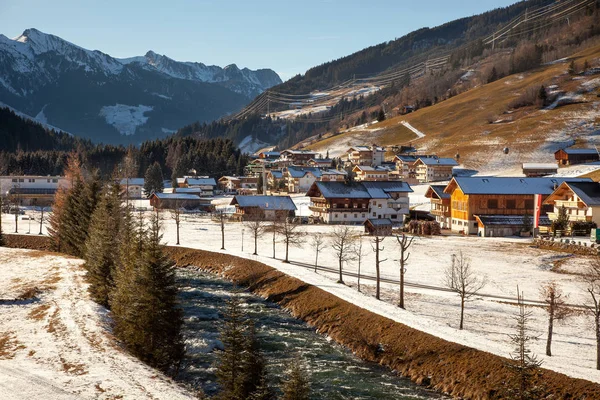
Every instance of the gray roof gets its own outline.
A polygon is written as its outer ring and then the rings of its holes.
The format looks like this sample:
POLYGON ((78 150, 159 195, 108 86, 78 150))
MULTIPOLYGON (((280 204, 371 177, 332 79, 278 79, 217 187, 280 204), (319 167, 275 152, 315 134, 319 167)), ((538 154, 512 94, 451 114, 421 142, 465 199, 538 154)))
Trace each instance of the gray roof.
POLYGON ((404 192, 408 193, 413 191, 407 183, 398 181, 355 182, 348 184, 344 182, 323 182, 317 181, 312 185, 315 185, 325 198, 387 198, 391 197, 388 193, 395 192, 404 192))
POLYGON ((446 187, 446 185, 430 185, 430 187, 436 194, 441 199, 448 199, 452 196, 449 194, 444 192, 444 190, 446 187))
POLYGON ((176 193, 186 194, 184 193, 190 194, 199 193, 203 190, 199 188, 177 188, 175 189, 176 193))
POLYGON ((588 207, 600 205, 600 183, 594 182, 568 182, 566 183, 573 191, 588 207))
POLYGON ((372 218, 371 219, 367 219, 364 223, 370 222, 373 226, 391 226, 393 225, 391 220, 387 218, 380 219, 376 219, 372 218))
MULTIPOLYGON (((523 226, 523 215, 477 215, 476 217, 481 221, 484 226, 496 225, 523 226)), ((551 222, 548 216, 540 216, 539 223, 540 226, 550 226, 551 222)), ((533 223, 533 217, 531 216, 531 220, 533 223)))
POLYGON ((425 164, 426 165, 436 165, 453 166, 457 166, 459 165, 455 159, 451 158, 443 158, 423 157, 419 157, 419 160, 425 164))
POLYGON ((418 158, 417 156, 409 155, 396 155, 395 159, 402 160, 400 161, 405 162, 414 163, 418 158))
POLYGON ((306 173, 310 172, 311 173, 316 177, 320 177, 321 175, 321 169, 317 167, 292 166, 287 167, 288 172, 292 178, 299 178, 304 177, 306 173))
POLYGON ((263 195, 255 196, 248 196, 240 195, 234 197, 230 205, 239 204, 240 207, 258 207, 264 210, 296 210, 295 204, 289 196, 267 196, 263 195))
POLYGON ((559 166, 555 163, 523 163, 522 165, 522 169, 548 170, 553 171, 557 170, 559 166))
POLYGON ((456 177, 452 179, 454 180, 465 194, 500 194, 531 195, 535 194, 550 195, 555 189, 555 185, 559 185, 563 182, 593 182, 588 178, 541 178, 497 177, 456 177))
POLYGON ((125 186, 129 183, 129 185, 142 186, 144 185, 145 181, 145 179, 143 178, 132 178, 126 179, 128 178, 124 178, 120 180, 120 185, 125 186))
POLYGON ((163 193, 155 192, 154 195, 160 199, 163 200, 200 200, 200 197, 198 195, 185 193, 163 193))
POLYGON ((598 153, 596 149, 592 148, 567 148, 562 150, 568 154, 587 154, 598 155, 598 153))
POLYGON ((186 178, 186 181, 188 185, 208 185, 217 186, 216 182, 214 178, 186 178))

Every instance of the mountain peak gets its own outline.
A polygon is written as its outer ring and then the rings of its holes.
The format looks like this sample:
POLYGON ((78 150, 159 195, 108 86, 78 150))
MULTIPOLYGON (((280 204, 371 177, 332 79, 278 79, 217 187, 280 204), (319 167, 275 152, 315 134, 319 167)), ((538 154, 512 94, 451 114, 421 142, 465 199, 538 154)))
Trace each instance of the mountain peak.
POLYGON ((20 36, 19 36, 14 39, 18 42, 25 43, 31 40, 45 36, 49 36, 47 34, 34 28, 28 28, 23 31, 20 36))

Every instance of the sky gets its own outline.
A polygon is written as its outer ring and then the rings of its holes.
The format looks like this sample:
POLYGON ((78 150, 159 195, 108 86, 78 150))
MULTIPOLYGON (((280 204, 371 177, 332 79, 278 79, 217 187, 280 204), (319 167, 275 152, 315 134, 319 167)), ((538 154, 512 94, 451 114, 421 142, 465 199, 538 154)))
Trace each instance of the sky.
POLYGON ((517 0, 436 0, 420 1, 394 0, 278 0, 161 0, 0 0, 0 33, 10 38, 18 37, 26 28, 34 28, 47 33, 51 33, 87 49, 98 50, 118 58, 142 55, 151 50, 179 61, 193 61, 222 67, 234 63, 240 67, 273 69, 285 80, 312 67, 350 54, 364 48, 397 38, 422 27, 433 27, 458 18, 469 16, 514 3, 517 0))

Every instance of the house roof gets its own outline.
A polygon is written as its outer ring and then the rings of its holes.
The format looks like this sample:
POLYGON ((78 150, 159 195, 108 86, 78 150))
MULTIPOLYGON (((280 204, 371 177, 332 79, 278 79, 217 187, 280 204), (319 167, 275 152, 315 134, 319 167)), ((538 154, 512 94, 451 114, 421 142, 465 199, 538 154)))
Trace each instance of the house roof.
POLYGON ((175 190, 176 192, 174 193, 183 194, 185 193, 190 194, 197 193, 201 193, 202 189, 198 188, 176 188, 175 190))
POLYGON ((418 158, 417 156, 409 155, 396 155, 394 159, 395 160, 401 161, 403 162, 414 163, 418 158))
MULTIPOLYGON (((565 153, 570 154, 583 154, 598 155, 598 153, 596 149, 590 148, 565 148, 567 149, 562 149, 565 153)), ((560 150, 556 151, 558 152, 562 150, 560 150)))
POLYGON ((318 154, 318 153, 314 151, 304 150, 296 150, 289 149, 282 151, 281 154, 285 153, 294 154, 312 154, 314 155, 318 154))
POLYGON ((186 178, 185 182, 189 185, 208 185, 217 186, 216 182, 214 178, 186 178))
POLYGON ((431 197, 430 193, 434 193, 441 199, 448 199, 452 196, 448 193, 445 193, 444 190, 446 187, 446 185, 430 185, 425 195, 426 197, 431 198, 431 197))
POLYGON ((322 170, 317 167, 292 166, 288 166, 287 170, 289 174, 292 178, 300 178, 304 176, 309 172, 313 174, 316 178, 321 176, 321 171, 322 170))
POLYGON ((389 172, 391 168, 376 166, 378 167, 366 166, 362 166, 358 165, 353 168, 360 170, 364 172, 381 172, 379 173, 385 172, 389 172))
POLYGON ((240 179, 240 177, 232 176, 224 176, 219 179, 219 182, 224 181, 239 181, 240 179))
POLYGON ((408 183, 397 181, 362 182, 355 182, 348 184, 344 182, 326 182, 316 181, 309 190, 309 194, 315 188, 326 198, 387 198, 391 197, 389 193, 396 192, 413 192, 408 183))
POLYGON ((320 158, 322 159, 317 158, 313 158, 309 160, 309 162, 313 162, 321 164, 326 164, 324 163, 330 164, 332 163, 332 159, 330 158, 320 158))
POLYGON ((588 207, 600 205, 600 183, 594 182, 565 182, 564 184, 568 186, 588 207))
POLYGON ((283 176, 283 171, 279 171, 274 170, 270 171, 270 173, 275 179, 281 179, 283 176))
POLYGON ((541 170, 549 170, 554 171, 558 169, 558 168, 557 164, 553 163, 523 163, 522 165, 522 169, 524 170, 528 169, 541 170))
POLYGON ((258 196, 246 196, 240 195, 233 198, 230 205, 235 205, 237 204, 241 207, 257 207, 264 210, 296 210, 296 207, 292 200, 289 196, 266 196, 262 195, 258 196))
POLYGON ((550 194, 555 190, 555 186, 559 185, 563 182, 593 182, 588 178, 530 178, 508 177, 454 177, 445 189, 444 193, 451 193, 451 188, 454 182, 465 194, 501 194, 530 195, 539 194, 546 195, 550 194))
POLYGON ((424 157, 419 157, 418 161, 419 161, 428 166, 442 165, 445 166, 457 166, 459 165, 457 161, 455 159, 451 158, 444 158, 424 157))
POLYGON ((200 197, 198 195, 186 193, 163 193, 155 192, 151 195, 163 200, 200 200, 200 197))
POLYGON ((370 223, 371 224, 374 226, 393 226, 392 222, 391 220, 387 218, 377 219, 370 218, 370 219, 365 220, 364 224, 370 223))
POLYGON ((120 180, 120 185, 125 186, 129 183, 129 185, 139 186, 143 186, 145 182, 145 179, 143 178, 124 178, 120 180))
POLYGON ((265 151, 258 154, 263 156, 266 158, 277 158, 280 156, 280 152, 274 151, 265 151))
MULTIPOLYGON (((487 226, 501 225, 518 226, 523 226, 523 215, 476 215, 477 220, 481 222, 482 225, 487 226)), ((551 222, 548 216, 540 216, 539 221, 539 226, 550 226, 551 222)))

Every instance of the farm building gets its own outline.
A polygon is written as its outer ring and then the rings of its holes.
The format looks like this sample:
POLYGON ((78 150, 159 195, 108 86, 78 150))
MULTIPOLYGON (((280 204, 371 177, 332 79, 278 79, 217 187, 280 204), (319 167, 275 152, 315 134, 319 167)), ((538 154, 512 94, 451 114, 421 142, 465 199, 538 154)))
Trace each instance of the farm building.
POLYGON ((391 220, 387 218, 383 219, 367 219, 363 224, 365 228, 365 232, 372 236, 391 236, 392 234, 393 225, 391 220))
POLYGON ((209 212, 213 211, 212 198, 202 198, 196 194, 182 193, 153 193, 150 197, 150 205, 156 209, 167 210, 181 209, 190 210, 199 210, 209 212))
POLYGON ((306 165, 312 159, 316 158, 318 153, 316 152, 305 150, 293 150, 289 149, 281 152, 279 160, 283 165, 306 165))
POLYGON ((233 217, 240 221, 246 221, 255 219, 268 221, 281 220, 286 218, 295 216, 296 207, 292 200, 289 196, 250 196, 238 195, 233 198, 230 204, 236 207, 233 217))
POLYGON ((202 190, 202 195, 206 196, 210 196, 214 195, 214 192, 217 186, 217 184, 214 178, 204 177, 185 177, 184 184, 183 186, 189 188, 198 188, 202 190))
POLYGON ((377 167, 356 165, 352 171, 355 175, 357 181, 388 181, 398 176, 392 174, 392 177, 390 177, 390 169, 383 167, 379 166, 377 167))
POLYGON ((523 174, 527 177, 541 177, 556 174, 558 170, 558 165, 551 163, 523 163, 522 168, 523 174))
POLYGON ((600 157, 597 150, 593 148, 568 148, 564 149, 561 149, 555 152, 554 154, 558 164, 561 165, 567 165, 580 164, 599 161, 600 157))
MULTIPOLYGON (((524 215, 475 215, 479 229, 477 232, 478 236, 489 237, 519 236, 524 228, 524 215)), ((540 216, 539 222, 539 226, 546 227, 550 226, 551 222, 548 216, 540 216)))

